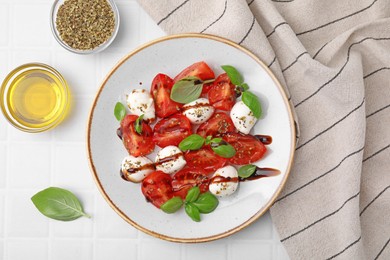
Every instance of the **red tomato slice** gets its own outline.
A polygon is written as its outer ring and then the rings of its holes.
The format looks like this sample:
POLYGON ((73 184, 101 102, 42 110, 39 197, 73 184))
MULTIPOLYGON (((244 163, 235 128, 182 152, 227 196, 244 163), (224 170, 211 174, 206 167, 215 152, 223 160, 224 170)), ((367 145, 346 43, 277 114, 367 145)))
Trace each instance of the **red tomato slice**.
POLYGON ((151 94, 154 100, 155 106, 155 110, 158 117, 164 118, 175 113, 179 111, 182 105, 170 99, 170 95, 173 84, 173 80, 168 76, 164 74, 157 74, 153 80, 151 87, 151 94))
POLYGON ((235 132, 236 130, 230 116, 225 113, 221 112, 217 112, 207 121, 201 124, 197 130, 197 134, 198 134, 204 137, 211 136, 216 136, 232 132, 235 132))
POLYGON ((230 111, 235 103, 236 98, 235 87, 230 81, 230 80, 226 73, 218 76, 214 83, 213 87, 210 89, 208 93, 209 99, 210 104, 212 104, 214 108, 226 111, 230 111))
POLYGON ((206 147, 202 148, 202 149, 194 151, 189 151, 184 154, 185 159, 188 167, 194 167, 203 169, 207 174, 215 172, 218 169, 222 167, 226 164, 227 160, 227 159, 218 156, 210 149, 206 147))
POLYGON ((192 133, 191 130, 191 126, 190 122, 187 117, 181 114, 176 114, 161 120, 155 125, 154 130, 153 140, 158 146, 162 148, 171 145, 178 146, 181 141, 192 133))
POLYGON ((264 144, 257 139, 251 135, 245 135, 238 133, 230 133, 223 136, 223 139, 234 147, 236 151, 236 155, 233 157, 228 159, 230 163, 240 165, 244 165, 249 164, 255 162, 259 160, 263 157, 267 150, 264 144))
POLYGON ((203 61, 192 64, 188 67, 182 71, 174 78, 174 82, 176 82, 181 79, 190 76, 195 76, 202 80, 212 79, 216 76, 215 75, 211 68, 203 61))
POLYGON ((201 193, 208 191, 209 182, 209 178, 207 177, 206 173, 203 169, 199 168, 194 168, 186 167, 174 175, 172 181, 172 185, 174 196, 180 196, 184 200, 188 192, 192 187, 197 186, 200 188, 201 193))
POLYGON ((132 115, 127 115, 121 122, 122 141, 129 154, 137 157, 138 156, 146 155, 152 152, 155 146, 153 140, 153 132, 151 128, 148 124, 143 121, 142 124, 142 131, 141 135, 136 132, 134 124, 138 116, 132 115))
POLYGON ((151 203, 158 208, 167 201, 173 197, 173 192, 171 183, 172 179, 170 175, 160 171, 154 171, 143 180, 141 188, 143 194, 146 198, 147 201, 151 203))

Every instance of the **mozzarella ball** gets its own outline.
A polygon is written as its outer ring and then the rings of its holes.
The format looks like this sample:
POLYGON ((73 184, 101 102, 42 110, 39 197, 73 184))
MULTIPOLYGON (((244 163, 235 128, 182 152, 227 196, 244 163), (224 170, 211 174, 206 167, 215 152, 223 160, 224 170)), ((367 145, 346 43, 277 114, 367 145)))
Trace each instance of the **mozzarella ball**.
POLYGON ((211 181, 209 187, 209 191, 213 194, 219 197, 224 197, 232 194, 237 190, 238 184, 238 174, 236 169, 232 166, 225 166, 225 167, 218 169, 214 174, 211 179, 211 181))
POLYGON ((141 157, 136 157, 129 155, 124 158, 121 165, 121 169, 122 175, 126 180, 137 183, 140 182, 147 176, 152 172, 154 171, 154 165, 152 161, 145 157, 139 156, 141 157))
POLYGON ((243 101, 238 101, 233 107, 230 113, 230 116, 234 124, 234 125, 238 131, 244 134, 249 134, 250 131, 255 124, 257 120, 257 119, 253 114, 253 113, 249 108, 249 107, 245 105, 243 101))
POLYGON ((149 92, 144 89, 133 89, 127 98, 127 104, 130 110, 131 114, 137 115, 139 116, 144 115, 143 119, 151 122, 155 120, 155 111, 154 102, 152 97, 149 92))
POLYGON ((156 165, 156 169, 163 172, 168 174, 172 174, 177 172, 183 168, 186 164, 182 151, 177 147, 175 146, 167 146, 159 151, 157 154, 156 161, 155 159, 156 165))
POLYGON ((214 107, 210 105, 209 100, 205 98, 200 98, 183 106, 184 111, 183 113, 189 120, 192 124, 200 124, 205 122, 206 121, 213 115, 214 111, 214 107))

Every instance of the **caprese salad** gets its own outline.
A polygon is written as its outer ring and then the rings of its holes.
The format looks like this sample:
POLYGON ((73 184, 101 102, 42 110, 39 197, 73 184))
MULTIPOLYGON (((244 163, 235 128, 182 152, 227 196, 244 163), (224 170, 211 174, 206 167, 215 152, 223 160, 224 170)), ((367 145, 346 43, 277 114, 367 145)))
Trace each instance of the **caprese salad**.
POLYGON ((261 116, 261 105, 258 99, 249 89, 242 76, 234 67, 229 65, 220 66, 226 72, 216 77, 213 71, 205 62, 201 61, 189 66, 172 79, 167 75, 161 73, 156 75, 152 82, 150 91, 143 89, 133 89, 126 97, 126 105, 118 101, 113 112, 121 124, 117 132, 129 154, 123 159, 120 172, 124 180, 141 184, 141 190, 147 201, 167 213, 172 213, 184 206, 186 213, 195 221, 200 221, 200 213, 210 213, 218 206, 218 198, 232 195, 237 189, 240 181, 251 180, 276 174, 277 170, 269 168, 259 168, 252 164, 262 158, 267 151, 266 145, 272 143, 272 137, 264 135, 250 135, 251 130, 261 116), (158 150, 157 154, 153 161, 146 156, 158 150))

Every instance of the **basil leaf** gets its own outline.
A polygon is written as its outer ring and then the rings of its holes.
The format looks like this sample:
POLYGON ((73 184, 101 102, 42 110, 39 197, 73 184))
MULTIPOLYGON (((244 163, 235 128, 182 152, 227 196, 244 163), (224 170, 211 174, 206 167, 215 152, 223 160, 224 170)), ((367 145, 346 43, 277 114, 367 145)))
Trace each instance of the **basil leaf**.
POLYGON ((190 76, 182 79, 176 82, 173 86, 171 92, 170 98, 174 101, 184 104, 191 102, 197 99, 198 99, 201 94, 203 86, 203 83, 199 78, 190 76))
POLYGON ((201 136, 197 134, 193 134, 183 139, 179 144, 179 146, 180 150, 184 151, 191 150, 196 150, 200 149, 203 145, 205 141, 205 139, 201 136))
POLYGON ((92 217, 84 212, 81 204, 77 197, 74 194, 67 190, 56 187, 50 187, 39 192, 34 195, 31 199, 33 203, 40 212, 44 215, 50 218, 63 221, 69 221, 74 220, 82 216, 90 218, 92 217))
POLYGON ((230 65, 224 65, 220 67, 227 73, 227 74, 230 79, 230 81, 235 85, 241 86, 244 82, 242 75, 237 71, 237 69, 230 65))
POLYGON ((160 209, 164 211, 166 213, 170 214, 175 212, 180 209, 183 204, 181 197, 173 197, 160 206, 160 209))
POLYGON ((121 102, 117 102, 114 109, 114 115, 118 121, 123 121, 121 120, 125 117, 126 113, 126 109, 124 105, 121 102))
POLYGON ((208 145, 209 145, 212 139, 212 136, 207 136, 205 140, 205 144, 208 145))
POLYGON ((206 214, 211 212, 215 210, 219 203, 219 202, 216 196, 215 196, 209 192, 208 192, 201 194, 198 198, 193 204, 193 205, 197 207, 201 213, 205 213, 206 214))
POLYGON ((229 158, 233 157, 236 153, 236 151, 234 147, 229 144, 223 144, 225 145, 220 145, 215 147, 211 147, 214 152, 215 153, 220 156, 224 158, 229 158))
POLYGON ((198 208, 191 203, 187 203, 185 206, 185 211, 187 214, 193 221, 200 222, 200 212, 198 208))
POLYGON ((194 202, 198 197, 200 193, 200 191, 199 187, 195 186, 191 188, 188 192, 185 199, 186 202, 194 202))
POLYGON ((254 165, 249 164, 244 166, 243 166, 239 168, 238 172, 238 176, 242 178, 246 178, 250 176, 255 172, 257 167, 254 165))
POLYGON ((240 87, 241 87, 243 91, 247 91, 249 89, 249 85, 247 83, 243 83, 240 87))
POLYGON ((211 141, 211 143, 218 143, 222 142, 222 138, 213 138, 211 141))
POLYGON ((142 122, 144 115, 143 113, 142 115, 137 118, 135 122, 135 129, 138 134, 141 134, 142 132, 142 122))
POLYGON ((253 114, 256 118, 260 118, 262 111, 261 105, 256 95, 248 91, 245 91, 242 95, 242 100, 247 107, 251 110, 253 114))

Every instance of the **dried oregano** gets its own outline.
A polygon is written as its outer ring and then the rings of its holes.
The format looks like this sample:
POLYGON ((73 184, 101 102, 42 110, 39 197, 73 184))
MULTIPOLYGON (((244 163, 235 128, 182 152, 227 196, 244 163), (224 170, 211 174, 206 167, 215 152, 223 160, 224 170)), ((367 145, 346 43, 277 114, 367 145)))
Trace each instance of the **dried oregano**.
POLYGON ((56 27, 62 40, 72 48, 80 50, 90 50, 95 48, 107 41, 113 35, 115 24, 115 18, 111 5, 105 0, 66 0, 58 9, 56 20, 56 27))

